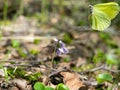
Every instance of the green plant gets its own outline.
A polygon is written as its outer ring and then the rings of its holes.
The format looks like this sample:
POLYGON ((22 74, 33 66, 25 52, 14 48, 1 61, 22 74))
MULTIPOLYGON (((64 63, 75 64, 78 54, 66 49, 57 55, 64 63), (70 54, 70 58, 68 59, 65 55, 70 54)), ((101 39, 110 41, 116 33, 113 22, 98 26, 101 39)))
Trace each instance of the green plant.
POLYGON ((105 58, 105 54, 103 52, 103 50, 102 52, 99 48, 97 51, 97 53, 98 54, 94 55, 93 60, 95 63, 102 62, 105 58))
POLYGON ((111 82, 113 81, 112 76, 111 74, 107 73, 101 73, 103 74, 99 74, 96 78, 98 83, 102 83, 106 81, 111 82))
POLYGON ((62 40, 66 43, 69 43, 67 44, 72 43, 73 40, 71 35, 67 33, 64 33, 62 40))
POLYGON ((56 86, 56 89, 53 88, 49 86, 45 86, 44 84, 40 82, 36 82, 33 87, 34 89, 35 90, 69 90, 69 88, 65 85, 62 83, 61 83, 56 86))
POLYGON ((42 5, 41 10, 40 19, 42 23, 45 23, 48 19, 48 7, 49 1, 45 0, 41 0, 42 5))
POLYGON ((35 89, 33 90, 44 90, 45 89, 45 85, 40 82, 37 82, 35 83, 33 88, 35 89))
POLYGON ((41 73, 35 73, 28 75, 24 76, 26 79, 30 81, 34 81, 38 79, 41 75, 41 73))
POLYGON ((7 19, 8 7, 8 0, 6 0, 4 1, 3 14, 3 19, 6 20, 7 19))
POLYGON ((45 90, 53 90, 55 89, 49 86, 45 86, 45 90))
POLYGON ((5 67, 3 68, 4 74, 4 75, 6 82, 9 82, 10 77, 8 76, 7 67, 5 67))
POLYGON ((69 88, 65 85, 62 83, 61 83, 57 85, 56 90, 69 90, 69 88))
POLYGON ((17 48, 20 47, 20 42, 17 40, 12 40, 11 43, 13 48, 17 48))
POLYGON ((34 90, 53 90, 55 89, 49 86, 46 86, 42 83, 40 82, 36 82, 33 87, 34 87, 34 90))
POLYGON ((109 65, 115 65, 119 64, 119 61, 114 58, 114 55, 110 54, 107 54, 106 57, 106 63, 109 65))
POLYGON ((34 39, 34 42, 33 43, 37 45, 38 44, 40 43, 40 39, 34 39))
POLYGON ((30 49, 30 53, 33 55, 36 55, 40 52, 37 50, 32 49, 31 51, 30 49))
POLYGON ((27 56, 27 51, 22 48, 17 48, 18 53, 22 58, 26 58, 27 56))
POLYGON ((9 76, 16 77, 23 77, 21 78, 25 77, 26 72, 24 72, 26 71, 21 68, 17 68, 14 72, 14 69, 13 68, 9 68, 8 71, 9 76))

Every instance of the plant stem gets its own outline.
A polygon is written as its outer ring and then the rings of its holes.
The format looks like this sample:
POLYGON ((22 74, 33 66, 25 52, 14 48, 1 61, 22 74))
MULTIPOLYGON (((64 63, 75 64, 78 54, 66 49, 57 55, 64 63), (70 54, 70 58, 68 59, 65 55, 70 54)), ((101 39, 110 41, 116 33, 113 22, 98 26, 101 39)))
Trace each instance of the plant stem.
POLYGON ((54 67, 54 59, 56 51, 55 53, 56 49, 56 47, 55 47, 52 55, 51 56, 51 64, 49 69, 48 70, 47 77, 44 84, 47 85, 50 79, 49 76, 51 72, 54 67))
POLYGON ((7 19, 7 15, 8 5, 8 0, 6 0, 4 1, 3 14, 3 19, 6 20, 7 19))
POLYGON ((55 46, 54 51, 52 55, 51 62, 51 69, 54 68, 54 59, 56 52, 56 48, 55 46))

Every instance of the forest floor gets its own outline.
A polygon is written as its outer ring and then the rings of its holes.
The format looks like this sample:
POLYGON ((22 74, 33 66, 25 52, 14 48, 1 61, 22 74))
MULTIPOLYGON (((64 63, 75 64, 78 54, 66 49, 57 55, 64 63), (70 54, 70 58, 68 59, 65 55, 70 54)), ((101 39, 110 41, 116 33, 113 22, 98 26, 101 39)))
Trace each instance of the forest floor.
MULTIPOLYGON (((62 83, 64 83, 71 90, 96 90, 100 88, 100 90, 107 90, 108 87, 113 87, 113 89, 111 90, 119 90, 120 88, 120 82, 119 84, 120 78, 118 81, 118 86, 113 82, 97 83, 96 76, 101 73, 111 73, 115 81, 119 75, 120 71, 118 70, 119 66, 120 65, 114 65, 110 68, 106 67, 106 64, 104 56, 108 54, 114 54, 116 58, 120 60, 120 34, 112 34, 105 32, 92 31, 88 29, 90 28, 84 27, 69 27, 69 25, 65 25, 65 24, 61 27, 58 25, 55 26, 51 24, 47 24, 46 26, 42 25, 39 26, 38 21, 35 19, 30 19, 23 16, 20 16, 20 17, 11 23, 6 23, 6 25, 1 25, 1 30, 0 55, 0 67, 1 65, 0 74, 0 90, 33 90, 34 83, 39 81, 43 83, 48 86, 55 88, 57 84, 62 83), (53 55, 52 48, 54 48, 54 38, 56 38, 64 42, 69 52, 66 54, 61 55, 57 56, 58 55, 51 56, 53 55), (54 65, 51 69, 50 65, 51 67, 52 58, 54 58, 54 65), (96 56, 100 54, 101 58, 96 56), (94 58, 96 57, 99 59, 94 58)), ((56 23, 56 20, 52 19, 50 23, 56 23)))

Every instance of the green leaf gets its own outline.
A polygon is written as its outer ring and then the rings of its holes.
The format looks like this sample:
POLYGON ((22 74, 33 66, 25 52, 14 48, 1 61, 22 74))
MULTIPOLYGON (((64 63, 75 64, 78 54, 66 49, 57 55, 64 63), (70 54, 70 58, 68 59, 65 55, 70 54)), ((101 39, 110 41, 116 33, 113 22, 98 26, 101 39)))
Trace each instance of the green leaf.
POLYGON ((105 56, 103 52, 99 49, 97 50, 97 54, 95 54, 94 58, 93 56, 93 60, 95 63, 102 62, 104 60, 105 56))
POLYGON ((100 38, 104 41, 111 40, 111 37, 109 33, 100 32, 99 35, 100 38))
POLYGON ((37 50, 31 49, 30 52, 32 55, 36 55, 40 52, 37 50))
POLYGON ((39 73, 35 73, 25 76, 26 79, 30 81, 34 81, 39 79, 37 78, 40 78, 41 74, 39 73))
POLYGON ((43 83, 39 82, 37 82, 35 83, 33 88, 35 89, 33 90, 44 90, 45 87, 43 83))
POLYGON ((115 65, 120 63, 112 56, 114 55, 108 54, 106 56, 106 63, 110 65, 111 64, 115 65))
POLYGON ((9 68, 8 71, 10 73, 8 73, 10 76, 13 75, 12 77, 23 78, 24 78, 24 77, 26 73, 26 71, 20 68, 17 68, 16 70, 11 68, 9 68), (13 71, 15 70, 15 72, 13 71))
POLYGON ((69 88, 65 85, 62 83, 61 83, 57 85, 57 90, 69 90, 69 88))
POLYGON ((55 89, 49 86, 46 86, 44 90, 53 90, 55 89))
POLYGON ((111 75, 107 73, 102 73, 104 74, 99 74, 97 77, 97 79, 98 83, 102 83, 106 81, 111 82, 112 82, 112 76, 111 75))
POLYGON ((120 9, 119 5, 115 2, 108 2, 110 3, 105 3, 97 4, 93 6, 90 6, 92 10, 91 21, 92 19, 92 29, 93 29, 97 30, 102 31, 106 29, 110 26, 111 22, 111 20, 115 18, 119 12, 120 10, 120 9))
POLYGON ((40 39, 35 39, 33 43, 37 45, 38 44, 40 43, 40 39))
POLYGON ((27 56, 27 51, 23 48, 17 48, 18 53, 21 57, 26 58, 27 56))
POLYGON ((64 42, 69 44, 72 43, 73 39, 71 34, 67 33, 64 33, 62 40, 63 42, 64 40, 64 42))
POLYGON ((17 40, 12 40, 11 43, 13 48, 16 48, 20 46, 20 42, 17 40))

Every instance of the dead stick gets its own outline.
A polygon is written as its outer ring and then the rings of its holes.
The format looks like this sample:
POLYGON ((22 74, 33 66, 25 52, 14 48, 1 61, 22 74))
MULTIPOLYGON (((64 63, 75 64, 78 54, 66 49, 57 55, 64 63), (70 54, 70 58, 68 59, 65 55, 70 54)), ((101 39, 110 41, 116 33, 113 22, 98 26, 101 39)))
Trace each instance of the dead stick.
POLYGON ((94 72, 99 70, 103 70, 101 69, 105 70, 115 73, 120 73, 120 70, 115 70, 111 69, 107 66, 105 65, 101 65, 103 66, 100 66, 96 68, 90 70, 84 71, 82 72, 85 73, 90 72, 94 72))

